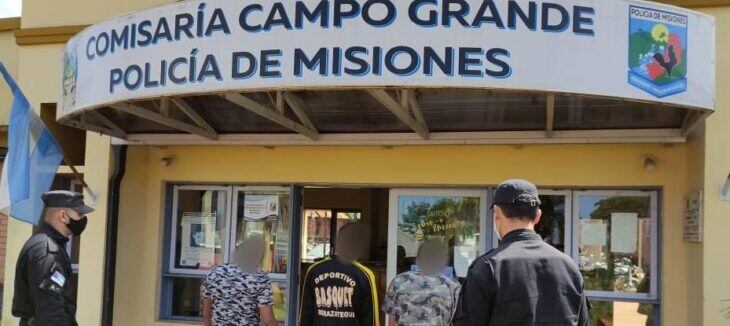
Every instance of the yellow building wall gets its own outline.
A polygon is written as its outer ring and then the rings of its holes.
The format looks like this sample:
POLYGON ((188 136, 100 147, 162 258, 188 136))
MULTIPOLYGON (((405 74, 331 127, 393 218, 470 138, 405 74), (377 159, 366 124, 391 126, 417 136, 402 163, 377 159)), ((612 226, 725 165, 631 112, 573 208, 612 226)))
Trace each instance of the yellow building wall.
POLYGON ((719 192, 720 186, 727 179, 730 172, 730 54, 730 36, 730 7, 708 9, 704 11, 716 17, 717 35, 717 111, 706 120, 705 131, 704 186, 705 186, 704 215, 705 222, 703 252, 703 319, 704 325, 730 325, 730 260, 726 254, 730 246, 730 201, 721 201, 719 192))
MULTIPOLYGON (((13 76, 17 76, 18 60, 18 46, 16 45, 14 35, 12 30, 0 30, 0 61, 4 64, 7 69, 13 76)), ((12 93, 3 80, 0 89, 0 126, 7 126, 8 123, 9 109, 12 102, 12 93)))
POLYGON ((45 0, 23 0, 23 11, 22 28, 28 28, 92 24, 104 21, 115 16, 131 12, 149 8, 162 4, 176 2, 172 0, 77 0, 51 1, 45 0))
POLYGON ((443 185, 485 186, 497 184, 505 179, 515 177, 530 179, 541 187, 561 186, 580 187, 661 187, 662 249, 662 319, 665 325, 696 325, 690 318, 688 293, 697 296, 698 287, 690 287, 689 270, 693 269, 688 264, 691 247, 682 241, 682 201, 687 181, 687 145, 637 144, 633 145, 555 145, 499 146, 427 146, 383 148, 379 147, 279 147, 275 148, 210 146, 204 147, 129 147, 127 173, 122 183, 114 321, 119 325, 174 325, 157 321, 159 306, 159 285, 161 268, 164 200, 165 182, 262 183, 282 184, 297 183, 436 186, 443 185), (658 169, 650 172, 644 170, 642 157, 647 153, 658 158, 658 169), (176 156, 176 162, 168 167, 162 167, 159 160, 166 156, 176 156))

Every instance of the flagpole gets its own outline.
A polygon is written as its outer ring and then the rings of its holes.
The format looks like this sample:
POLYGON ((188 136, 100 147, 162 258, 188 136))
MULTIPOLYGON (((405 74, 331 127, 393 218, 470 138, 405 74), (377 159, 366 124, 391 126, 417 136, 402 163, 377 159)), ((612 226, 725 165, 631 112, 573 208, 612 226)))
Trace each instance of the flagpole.
POLYGON ((97 198, 96 194, 92 190, 83 178, 82 174, 78 170, 75 165, 68 157, 60 142, 58 140, 51 128, 46 127, 48 131, 58 144, 58 147, 62 155, 64 163, 70 168, 72 173, 76 180, 80 182, 83 187, 92 198, 92 202, 96 202, 97 198))
POLYGON ((82 184, 83 188, 95 199, 96 196, 88 185, 84 180, 81 174, 77 169, 75 165, 67 158, 65 154, 62 149, 62 151, 63 159, 67 166, 71 169, 72 173, 77 180, 78 181, 82 184))

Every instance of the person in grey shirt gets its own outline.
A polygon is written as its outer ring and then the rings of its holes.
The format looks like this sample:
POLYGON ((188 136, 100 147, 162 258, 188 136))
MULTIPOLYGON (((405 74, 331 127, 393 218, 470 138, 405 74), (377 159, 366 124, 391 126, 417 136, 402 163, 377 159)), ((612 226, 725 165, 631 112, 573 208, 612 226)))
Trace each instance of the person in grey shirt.
POLYGON ((382 309, 390 318, 389 325, 436 326, 443 326, 450 325, 456 306, 460 284, 456 281, 442 274, 446 265, 448 257, 447 249, 443 242, 437 239, 432 239, 424 242, 419 247, 416 261, 419 271, 409 271, 398 275, 391 282, 383 303, 382 309))
POLYGON ((501 240, 498 247, 478 258, 471 264, 461 294, 453 322, 456 326, 490 325, 588 325, 588 304, 583 291, 583 281, 580 271, 571 258, 543 241, 533 228, 541 218, 540 201, 536 187, 530 182, 523 180, 508 180, 497 187, 492 208, 495 230, 501 240))

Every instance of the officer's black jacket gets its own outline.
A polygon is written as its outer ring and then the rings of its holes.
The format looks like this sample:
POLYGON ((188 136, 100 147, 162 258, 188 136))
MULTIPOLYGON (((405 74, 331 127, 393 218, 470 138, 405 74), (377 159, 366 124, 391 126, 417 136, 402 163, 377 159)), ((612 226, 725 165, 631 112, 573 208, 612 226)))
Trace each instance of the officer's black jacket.
POLYGON ((538 234, 531 230, 516 230, 507 234, 498 247, 475 260, 470 267, 461 293, 454 319, 454 325, 581 325, 588 325, 587 302, 583 294, 582 277, 577 267, 571 258, 544 242, 538 234))
POLYGON ((12 315, 21 318, 21 325, 76 325, 75 317, 76 305, 72 297, 73 289, 71 282, 71 276, 72 270, 70 260, 64 247, 69 239, 45 223, 38 233, 34 234, 25 244, 17 261, 15 283, 15 289, 12 306, 12 315))

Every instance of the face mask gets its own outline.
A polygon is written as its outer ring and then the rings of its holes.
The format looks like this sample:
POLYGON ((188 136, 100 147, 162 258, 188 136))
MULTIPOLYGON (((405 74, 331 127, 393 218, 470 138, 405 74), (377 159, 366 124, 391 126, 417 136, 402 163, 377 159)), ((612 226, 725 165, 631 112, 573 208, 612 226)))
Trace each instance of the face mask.
POLYGON ((88 221, 86 216, 85 216, 78 220, 73 219, 69 217, 69 222, 67 226, 74 236, 79 236, 84 230, 86 226, 88 221))
POLYGON ((493 221, 493 226, 494 232, 498 239, 499 242, 500 240, 501 242, 502 238, 499 233, 498 228, 497 221, 495 218, 493 221))

